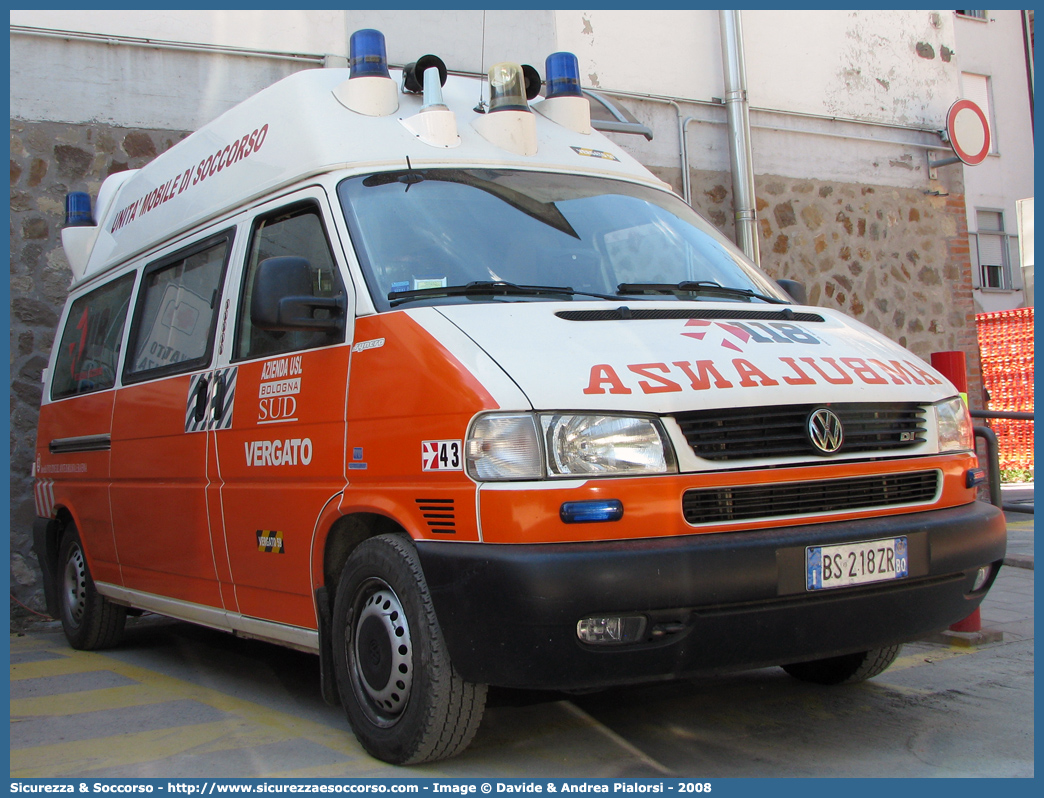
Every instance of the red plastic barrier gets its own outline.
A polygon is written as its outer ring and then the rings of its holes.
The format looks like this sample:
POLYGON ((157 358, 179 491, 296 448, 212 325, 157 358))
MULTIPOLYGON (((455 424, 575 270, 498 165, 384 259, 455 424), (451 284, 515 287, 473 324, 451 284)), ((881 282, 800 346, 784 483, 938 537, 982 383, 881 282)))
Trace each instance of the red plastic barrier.
MULTIPOLYGON (((983 405, 989 410, 1000 411, 1032 412, 1034 391, 1034 352, 1033 327, 1034 313, 1032 307, 1006 311, 980 314, 976 316, 984 388, 990 397, 983 405)), ((993 419, 988 423, 998 437, 1000 469, 1033 469, 1034 426, 1032 421, 993 419)))

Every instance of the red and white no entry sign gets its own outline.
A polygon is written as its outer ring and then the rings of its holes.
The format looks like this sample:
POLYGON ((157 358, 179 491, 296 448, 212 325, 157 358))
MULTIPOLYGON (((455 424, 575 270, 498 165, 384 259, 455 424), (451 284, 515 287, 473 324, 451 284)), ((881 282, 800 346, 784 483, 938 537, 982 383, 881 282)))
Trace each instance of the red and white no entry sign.
POLYGON ((976 165, 984 161, 990 150, 991 139, 989 125, 983 110, 971 100, 961 99, 952 104, 948 112, 946 128, 952 148, 961 161, 969 165, 976 165))

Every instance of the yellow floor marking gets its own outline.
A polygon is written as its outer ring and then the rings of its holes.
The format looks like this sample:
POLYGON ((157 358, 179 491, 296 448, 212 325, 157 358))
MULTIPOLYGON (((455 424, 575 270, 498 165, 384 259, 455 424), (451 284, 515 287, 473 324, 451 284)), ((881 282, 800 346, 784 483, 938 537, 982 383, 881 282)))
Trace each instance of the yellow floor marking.
POLYGON ((102 660, 87 660, 76 657, 70 657, 66 659, 45 660, 34 662, 10 664, 10 677, 11 681, 69 675, 83 673, 113 670, 109 662, 102 660))
POLYGON ((19 651, 27 651, 43 649, 50 649, 54 647, 53 642, 26 635, 22 636, 13 633, 10 637, 10 651, 14 652, 19 651))
POLYGON ((885 673, 915 667, 931 664, 966 655, 976 653, 974 648, 947 647, 905 655, 898 658, 885 673))
POLYGON ((281 778, 292 779, 315 778, 357 777, 370 776, 377 778, 404 777, 426 777, 430 774, 420 774, 413 768, 405 769, 366 758, 355 761, 348 761, 319 766, 273 772, 266 775, 270 778, 281 778))
MULTIPOLYGON (((76 713, 111 710, 116 710, 170 701, 171 697, 169 692, 146 685, 129 685, 118 687, 102 688, 76 693, 75 708, 76 713)), ((10 700, 10 712, 12 717, 33 717, 64 716, 70 714, 70 698, 68 694, 54 695, 15 699, 10 700)))
POLYGON ((34 778, 80 774, 90 770, 110 768, 158 760, 193 750, 197 751, 207 744, 236 733, 242 729, 245 723, 241 718, 187 726, 71 742, 49 744, 26 749, 11 750, 11 777, 34 778))
POLYGON ((867 686, 890 693, 897 693, 903 695, 914 697, 927 697, 940 694, 938 690, 901 685, 888 682, 884 677, 880 677, 880 679, 867 682, 867 686))
MULTIPOLYGON (((361 750, 346 723, 342 728, 333 728, 288 714, 202 686, 117 660, 102 653, 67 650, 68 660, 24 664, 50 667, 26 668, 21 677, 108 670, 138 682, 140 686, 77 692, 77 707, 106 708, 106 702, 114 702, 112 707, 130 706, 126 691, 121 695, 118 691, 139 690, 145 704, 161 700, 191 699, 236 716, 237 720, 140 733, 119 738, 118 744, 93 741, 67 744, 73 747, 60 755, 49 751, 54 745, 12 751, 11 776, 57 775, 85 770, 114 767, 123 762, 119 749, 138 752, 128 762, 156 761, 181 752, 190 741, 196 749, 205 746, 205 751, 227 750, 294 738, 305 739, 330 749, 350 760, 358 760, 370 768, 377 764, 361 750), (195 731, 209 728, 222 729, 221 733, 207 736, 195 731), (235 723, 235 734, 225 727, 235 723), (96 754, 89 746, 101 744, 96 754), (103 694, 97 699, 88 698, 93 693, 103 694), (39 751, 47 752, 37 761, 39 751), (99 702, 92 707, 91 700, 99 702)), ((53 713, 61 695, 18 700, 17 714, 23 717, 53 713)))

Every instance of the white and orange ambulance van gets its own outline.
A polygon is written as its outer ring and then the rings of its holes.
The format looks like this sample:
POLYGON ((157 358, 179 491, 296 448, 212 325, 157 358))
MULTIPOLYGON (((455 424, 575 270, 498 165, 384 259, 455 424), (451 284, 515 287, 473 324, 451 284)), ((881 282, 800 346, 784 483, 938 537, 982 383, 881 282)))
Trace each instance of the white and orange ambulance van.
POLYGON ((319 654, 325 697, 340 703, 365 750, 388 762, 411 763, 451 756, 467 747, 481 720, 487 685, 577 690, 777 664, 798 678, 830 684, 865 679, 887 668, 901 644, 965 618, 984 598, 1004 557, 1006 530, 999 510, 975 500, 979 470, 966 405, 943 375, 881 335, 835 311, 799 305, 661 182, 593 128, 572 55, 551 55, 540 100, 518 65, 497 64, 486 82, 448 75, 437 57, 389 73, 379 32, 359 31, 348 68, 301 71, 245 101, 141 168, 108 177, 93 207, 73 195, 63 240, 75 278, 46 373, 35 463, 37 510, 34 538, 50 606, 75 648, 109 647, 121 638, 126 612, 153 612, 319 654))

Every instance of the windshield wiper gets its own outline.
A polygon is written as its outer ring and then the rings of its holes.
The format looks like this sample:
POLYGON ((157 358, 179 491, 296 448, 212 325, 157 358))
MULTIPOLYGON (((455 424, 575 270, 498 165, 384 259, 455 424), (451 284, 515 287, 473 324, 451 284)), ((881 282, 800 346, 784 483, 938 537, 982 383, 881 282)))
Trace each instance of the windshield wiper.
POLYGON ((616 296, 577 290, 567 286, 550 286, 520 285, 503 281, 474 281, 463 285, 456 285, 392 292, 388 294, 389 303, 393 307, 403 303, 430 297, 457 296, 477 297, 482 296, 587 296, 605 299, 616 299, 616 296))
POLYGON ((723 286, 710 281, 683 281, 676 284, 648 283, 628 283, 618 284, 617 296, 632 294, 676 294, 683 293, 695 295, 702 295, 731 297, 747 299, 756 299, 775 304, 789 304, 785 301, 750 290, 723 286))

